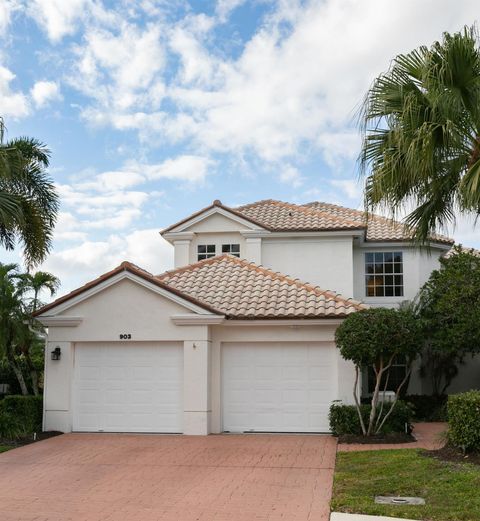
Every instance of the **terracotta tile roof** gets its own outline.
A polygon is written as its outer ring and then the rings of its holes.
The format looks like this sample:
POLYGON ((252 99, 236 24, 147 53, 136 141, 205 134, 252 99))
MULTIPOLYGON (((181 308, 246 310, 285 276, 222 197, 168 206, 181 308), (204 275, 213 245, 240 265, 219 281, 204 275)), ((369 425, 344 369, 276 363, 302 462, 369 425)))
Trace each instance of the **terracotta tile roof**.
MULTIPOLYGON (((366 212, 323 202, 312 202, 302 206, 333 215, 340 218, 344 218, 362 225, 367 228, 366 240, 376 242, 403 241, 412 239, 412 233, 401 223, 385 217, 373 214, 368 214, 368 221, 366 212)), ((439 234, 433 234, 432 241, 452 244, 454 240, 439 234)))
MULTIPOLYGON (((366 230, 366 240, 373 242, 408 241, 412 239, 412 233, 401 223, 382 216, 371 214, 367 218, 365 212, 336 205, 317 201, 302 205, 298 205, 275 200, 267 199, 233 208, 223 205, 220 200, 215 200, 213 204, 170 226, 162 231, 162 234, 168 232, 211 209, 217 207, 249 221, 259 227, 272 232, 291 231, 331 231, 366 230)), ((432 241, 448 244, 453 244, 454 240, 439 234, 433 234, 432 241)))
POLYGON ((265 228, 271 231, 313 231, 336 230, 348 230, 363 229, 365 225, 357 220, 352 220, 343 215, 336 215, 331 212, 274 200, 264 200, 232 209, 239 214, 260 224, 265 228))
POLYGON ((340 318, 366 307, 362 303, 342 297, 337 294, 294 279, 229 255, 222 255, 162 274, 157 277, 161 282, 194 299, 210 306, 229 318, 242 319, 340 318))

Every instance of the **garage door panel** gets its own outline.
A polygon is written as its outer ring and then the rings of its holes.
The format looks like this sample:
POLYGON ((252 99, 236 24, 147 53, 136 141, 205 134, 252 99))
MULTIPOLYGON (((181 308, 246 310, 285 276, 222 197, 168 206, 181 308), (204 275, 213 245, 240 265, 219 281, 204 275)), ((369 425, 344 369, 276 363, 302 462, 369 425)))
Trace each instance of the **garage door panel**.
POLYGON ((329 431, 328 414, 330 405, 334 398, 336 386, 335 348, 333 344, 323 343, 247 343, 239 344, 227 343, 222 345, 222 402, 224 430, 235 432, 249 431, 294 432, 325 432, 329 431))
POLYGON ((183 349, 180 343, 169 344, 163 343, 132 343, 117 344, 77 344, 75 348, 74 405, 74 430, 83 431, 138 432, 181 432, 183 415, 183 349))

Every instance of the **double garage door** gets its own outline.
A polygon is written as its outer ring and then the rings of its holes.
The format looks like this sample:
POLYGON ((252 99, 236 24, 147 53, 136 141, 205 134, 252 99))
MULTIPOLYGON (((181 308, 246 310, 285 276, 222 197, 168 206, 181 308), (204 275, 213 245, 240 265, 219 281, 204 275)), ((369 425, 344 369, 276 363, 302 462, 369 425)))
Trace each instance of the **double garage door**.
MULTIPOLYGON (((328 432, 328 409, 334 397, 335 380, 334 351, 331 345, 296 343, 228 343, 222 345, 221 394, 223 430, 231 432, 328 432)), ((178 433, 183 431, 183 343, 85 343, 76 345, 73 398, 73 427, 74 431, 107 432, 153 432, 178 433)))

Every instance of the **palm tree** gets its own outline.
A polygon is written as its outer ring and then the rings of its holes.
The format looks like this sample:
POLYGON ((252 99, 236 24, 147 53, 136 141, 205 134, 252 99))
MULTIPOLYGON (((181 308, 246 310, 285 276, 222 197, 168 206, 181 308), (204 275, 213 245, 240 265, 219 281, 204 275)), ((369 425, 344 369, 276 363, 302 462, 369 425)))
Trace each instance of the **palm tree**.
POLYGON ((384 206, 394 215, 403 210, 410 211, 404 221, 419 241, 425 242, 436 228, 455 222, 455 211, 480 213, 480 55, 476 27, 466 28, 461 32, 453 34, 445 33, 441 41, 428 48, 424 46, 396 57, 388 71, 376 78, 365 99, 361 113, 363 140, 360 163, 362 173, 367 175, 365 190, 365 201, 368 211, 384 206))
POLYGON ((31 352, 40 335, 44 333, 43 327, 37 320, 33 319, 32 314, 43 304, 39 298, 40 292, 47 290, 53 298, 60 286, 60 280, 55 276, 48 272, 39 271, 33 274, 29 273, 23 273, 16 276, 17 281, 17 292, 22 298, 28 325, 22 336, 19 340, 19 349, 25 358, 26 364, 30 374, 31 382, 34 395, 39 395, 38 377, 38 373, 31 357, 31 352), (28 297, 29 293, 33 296, 28 297))
POLYGON ((18 275, 18 266, 15 264, 0 264, 0 354, 6 358, 18 381, 23 395, 28 395, 28 389, 20 366, 18 362, 19 346, 19 340, 25 338, 25 331, 26 327, 21 294, 16 288, 15 280, 18 275))
POLYGON ((47 290, 52 298, 55 295, 60 286, 60 279, 49 272, 39 271, 33 274, 29 273, 20 274, 18 277, 19 282, 18 287, 19 291, 23 294, 30 292, 34 293, 30 300, 29 308, 32 315, 40 307, 44 304, 39 298, 40 293, 47 290))
POLYGON ((12 250, 17 242, 22 243, 26 265, 30 267, 43 261, 51 248, 52 234, 58 213, 59 205, 58 195, 50 178, 45 171, 49 164, 50 151, 41 142, 33 138, 24 137, 13 139, 3 144, 4 123, 0 118, 0 242, 7 250, 12 250))

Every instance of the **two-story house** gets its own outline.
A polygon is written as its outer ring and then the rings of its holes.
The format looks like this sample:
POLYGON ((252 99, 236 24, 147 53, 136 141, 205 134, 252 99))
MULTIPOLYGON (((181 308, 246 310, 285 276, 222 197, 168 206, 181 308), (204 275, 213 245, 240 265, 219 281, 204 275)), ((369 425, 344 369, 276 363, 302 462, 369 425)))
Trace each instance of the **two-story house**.
MULTIPOLYGON (((66 431, 173 432, 200 434, 227 432, 328 432, 328 410, 334 399, 351 403, 354 380, 353 366, 341 358, 334 342, 334 332, 344 318, 368 305, 393 306, 413 297, 454 241, 441 236, 433 237, 428 251, 416 248, 402 225, 374 215, 367 221, 363 212, 319 202, 302 205, 266 200, 233 209, 218 201, 162 231, 162 236, 174 246, 175 269, 156 276, 128 262, 39 310, 38 317, 48 328, 45 400, 45 428, 66 431)), ((411 392, 422 392, 422 381, 412 378, 411 392)), ((363 389, 368 392, 367 377, 363 389)))

